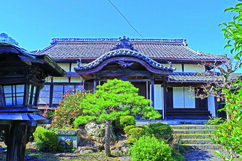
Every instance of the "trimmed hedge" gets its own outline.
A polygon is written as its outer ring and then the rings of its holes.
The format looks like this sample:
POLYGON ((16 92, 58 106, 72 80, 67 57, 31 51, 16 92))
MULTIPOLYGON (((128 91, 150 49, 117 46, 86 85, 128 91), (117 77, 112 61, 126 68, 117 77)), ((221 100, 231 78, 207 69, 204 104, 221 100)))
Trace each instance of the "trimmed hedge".
POLYGON ((132 159, 132 161, 167 161, 171 159, 171 150, 168 144, 164 144, 166 143, 162 140, 158 140, 157 138, 148 136, 142 136, 139 140, 135 141, 133 145, 130 149, 131 151, 130 155, 132 159))
POLYGON ((115 128, 118 129, 122 129, 122 130, 127 126, 131 125, 135 125, 136 123, 136 121, 134 117, 132 116, 122 116, 118 117, 115 121, 115 128))
POLYGON ((157 138, 158 139, 162 139, 166 141, 166 143, 168 143, 173 140, 173 131, 171 127, 167 124, 162 123, 160 122, 156 122, 158 123, 147 124, 149 125, 144 125, 140 127, 138 127, 134 125, 130 125, 125 127, 124 130, 125 134, 129 137, 128 141, 132 143, 134 140, 139 138, 144 135, 147 136, 153 136, 157 138))
POLYGON ((124 130, 125 134, 128 134, 129 130, 133 128, 134 128, 138 127, 134 125, 129 125, 125 127, 124 126, 124 130))
POLYGON ((52 131, 46 129, 40 126, 39 125, 36 129, 36 130, 33 135, 34 135, 34 139, 36 143, 37 148, 41 151, 48 152, 50 152, 57 151, 58 147, 58 137, 56 133, 52 131))
POLYGON ((153 123, 146 125, 142 126, 144 127, 144 134, 147 136, 154 136, 158 139, 162 139, 166 141, 168 143, 173 140, 173 129, 167 124, 162 123, 160 122, 156 122, 158 123, 153 123))
POLYGON ((140 127, 133 127, 135 128, 131 128, 128 132, 127 134, 128 136, 128 140, 127 141, 131 143, 138 139, 144 135, 144 129, 140 127))

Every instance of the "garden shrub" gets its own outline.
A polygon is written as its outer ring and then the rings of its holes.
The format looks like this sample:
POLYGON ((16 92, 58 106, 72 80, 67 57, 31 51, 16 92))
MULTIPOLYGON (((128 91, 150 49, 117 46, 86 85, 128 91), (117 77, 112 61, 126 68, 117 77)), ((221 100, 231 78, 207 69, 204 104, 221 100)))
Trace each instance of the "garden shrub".
POLYGON ((54 115, 54 111, 47 111, 46 114, 48 119, 53 119, 54 115))
POLYGON ((131 125, 135 125, 136 124, 136 120, 135 120, 134 116, 122 116, 118 117, 115 121, 115 127, 116 129, 120 129, 123 130, 124 128, 125 127, 131 125))
POLYGON ((159 140, 155 137, 146 136, 142 136, 142 137, 135 141, 133 145, 130 149, 131 151, 130 155, 132 159, 132 161, 167 161, 171 159, 171 150, 168 144, 165 144, 164 140, 159 140))
POLYGON ((171 149, 171 155, 172 159, 170 160, 175 161, 184 161, 185 159, 185 157, 180 153, 182 153, 186 152, 189 148, 190 147, 180 146, 179 145, 170 147, 171 149))
POLYGON ((58 137, 56 133, 52 131, 46 129, 40 126, 39 125, 36 129, 36 130, 33 135, 34 135, 34 139, 36 143, 37 148, 41 151, 48 152, 57 151, 58 143, 58 137))
POLYGON ((128 140, 127 141, 131 143, 135 141, 135 140, 140 138, 140 137, 144 135, 144 129, 140 127, 137 127, 130 129, 127 134, 128 136, 128 140))
POLYGON ((66 129, 67 127, 72 128, 74 128, 74 123, 73 125, 74 120, 79 116, 82 116, 83 114, 82 108, 79 107, 79 106, 82 101, 82 100, 86 93, 82 91, 77 91, 73 93, 69 91, 67 91, 63 97, 63 99, 55 111, 53 120, 52 121, 52 126, 59 129, 64 128, 66 129))
POLYGON ((125 127, 124 126, 124 130, 125 134, 128 134, 129 130, 133 128, 134 128, 138 127, 134 125, 129 125, 125 127))
POLYGON ((209 125, 218 125, 224 122, 221 118, 217 117, 219 118, 215 118, 208 116, 211 118, 208 120, 209 121, 204 124, 209 125))
POLYGON ((154 136, 158 139, 161 139, 166 140, 167 144, 168 143, 173 139, 173 131, 171 127, 167 124, 162 123, 160 122, 156 122, 158 123, 154 123, 142 126, 144 127, 144 134, 147 136, 154 136))

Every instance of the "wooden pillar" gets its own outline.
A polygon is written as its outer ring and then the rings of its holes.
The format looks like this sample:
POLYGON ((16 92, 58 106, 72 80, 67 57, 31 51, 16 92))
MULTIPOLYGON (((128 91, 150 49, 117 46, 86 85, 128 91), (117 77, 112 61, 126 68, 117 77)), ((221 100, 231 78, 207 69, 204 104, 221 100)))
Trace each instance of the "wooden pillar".
POLYGON ((151 79, 151 99, 153 103, 152 105, 154 108, 154 79, 151 79))
POLYGON ((215 117, 218 117, 218 106, 217 97, 214 97, 215 107, 215 117))
POLYGON ((25 159, 25 154, 26 144, 28 140, 28 129, 27 125, 23 123, 18 121, 14 121, 11 125, 7 135, 6 136, 6 141, 5 141, 7 145, 7 155, 6 160, 9 161, 24 161, 25 159))
POLYGON ((94 88, 93 86, 95 92, 96 90, 96 79, 94 79, 94 88))
POLYGON ((167 108, 166 103, 167 91, 166 93, 167 87, 167 86, 165 82, 163 84, 163 93, 164 101, 163 100, 164 104, 163 108, 164 106, 163 113, 163 119, 167 119, 166 114, 166 110, 167 108))
POLYGON ((53 97, 53 96, 54 90, 53 92, 54 88, 53 85, 54 87, 53 83, 54 85, 53 81, 53 77, 51 77, 50 91, 50 96, 49 100, 50 98, 49 102, 49 106, 52 107, 53 97))
POLYGON ((146 99, 149 99, 149 83, 150 82, 146 81, 146 99))

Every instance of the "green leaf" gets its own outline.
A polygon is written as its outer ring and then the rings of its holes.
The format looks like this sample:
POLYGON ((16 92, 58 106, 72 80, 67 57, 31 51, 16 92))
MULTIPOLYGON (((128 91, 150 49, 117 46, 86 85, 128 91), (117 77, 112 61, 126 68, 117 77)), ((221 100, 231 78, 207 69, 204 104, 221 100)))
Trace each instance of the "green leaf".
POLYGON ((225 9, 224 12, 226 12, 230 10, 231 10, 235 9, 233 7, 229 7, 225 9))

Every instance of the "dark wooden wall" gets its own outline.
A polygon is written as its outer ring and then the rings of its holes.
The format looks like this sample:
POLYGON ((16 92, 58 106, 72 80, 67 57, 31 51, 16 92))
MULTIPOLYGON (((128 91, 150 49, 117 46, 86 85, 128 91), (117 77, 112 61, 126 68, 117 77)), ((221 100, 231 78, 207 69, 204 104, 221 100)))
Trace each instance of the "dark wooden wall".
POLYGON ((146 82, 132 82, 132 83, 134 86, 135 87, 139 89, 138 94, 142 96, 146 97, 146 82))

